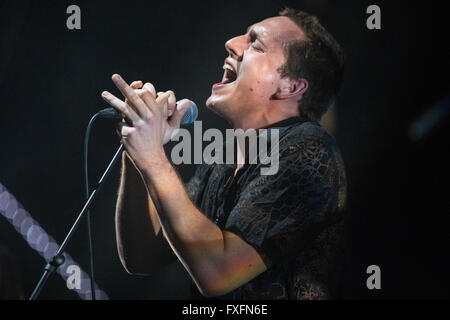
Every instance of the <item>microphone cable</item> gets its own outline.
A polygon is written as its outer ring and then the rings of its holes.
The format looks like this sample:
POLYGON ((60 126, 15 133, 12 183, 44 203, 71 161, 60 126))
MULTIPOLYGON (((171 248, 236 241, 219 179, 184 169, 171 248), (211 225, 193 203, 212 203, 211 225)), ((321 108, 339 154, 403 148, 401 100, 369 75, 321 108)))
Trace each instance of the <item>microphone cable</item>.
MULTIPOLYGON (((86 215, 87 221, 87 227, 88 245, 90 266, 89 269, 90 280, 91 294, 91 299, 96 301, 95 287, 95 283, 94 274, 95 276, 94 267, 94 259, 92 238, 91 217, 90 210, 88 210, 86 215)), ((91 129, 95 121, 99 116, 97 112, 90 120, 87 127, 85 134, 84 147, 84 165, 85 187, 86 199, 88 199, 90 195, 89 179, 88 168, 88 158, 89 144, 89 140, 91 129)))

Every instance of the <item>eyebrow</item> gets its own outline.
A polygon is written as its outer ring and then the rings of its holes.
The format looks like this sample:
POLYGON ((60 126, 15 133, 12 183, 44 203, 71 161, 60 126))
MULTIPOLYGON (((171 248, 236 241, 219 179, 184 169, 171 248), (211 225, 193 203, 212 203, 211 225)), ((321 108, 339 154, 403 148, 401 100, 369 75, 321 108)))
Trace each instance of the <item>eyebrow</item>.
POLYGON ((248 33, 260 41, 263 46, 267 47, 264 41, 262 41, 261 37, 259 35, 254 29, 254 25, 252 25, 247 28, 247 32, 245 33, 248 33))

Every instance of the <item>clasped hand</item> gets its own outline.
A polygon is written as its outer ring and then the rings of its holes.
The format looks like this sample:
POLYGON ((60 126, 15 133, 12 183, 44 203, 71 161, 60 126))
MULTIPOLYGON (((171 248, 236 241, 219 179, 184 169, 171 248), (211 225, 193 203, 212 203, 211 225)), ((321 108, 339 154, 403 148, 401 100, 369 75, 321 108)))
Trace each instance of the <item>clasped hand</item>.
POLYGON ((154 86, 150 82, 143 85, 141 81, 135 81, 129 86, 120 75, 114 74, 112 77, 113 82, 123 95, 126 100, 122 100, 105 90, 102 94, 102 98, 122 115, 125 121, 122 121, 119 129, 121 140, 130 156, 138 169, 143 170, 158 166, 158 164, 166 159, 163 145, 169 141, 174 134, 178 131, 182 117, 189 107, 190 103, 189 100, 184 99, 177 105, 175 95, 173 91, 160 92, 156 93, 154 86))

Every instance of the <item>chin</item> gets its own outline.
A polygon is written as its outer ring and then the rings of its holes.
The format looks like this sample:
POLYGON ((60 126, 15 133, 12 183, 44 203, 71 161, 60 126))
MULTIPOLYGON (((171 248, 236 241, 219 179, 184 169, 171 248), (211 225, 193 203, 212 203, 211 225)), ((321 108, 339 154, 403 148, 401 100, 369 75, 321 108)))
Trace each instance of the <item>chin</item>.
POLYGON ((208 97, 205 103, 205 106, 209 109, 214 109, 214 104, 212 95, 209 97, 208 97))
POLYGON ((221 117, 228 121, 229 118, 226 111, 227 109, 224 103, 218 99, 212 95, 207 99, 207 100, 205 104, 207 108, 213 111, 221 117))
POLYGON ((214 95, 213 93, 206 101, 206 107, 212 110, 216 111, 217 109, 221 109, 221 105, 224 103, 221 103, 220 99, 221 98, 214 95))

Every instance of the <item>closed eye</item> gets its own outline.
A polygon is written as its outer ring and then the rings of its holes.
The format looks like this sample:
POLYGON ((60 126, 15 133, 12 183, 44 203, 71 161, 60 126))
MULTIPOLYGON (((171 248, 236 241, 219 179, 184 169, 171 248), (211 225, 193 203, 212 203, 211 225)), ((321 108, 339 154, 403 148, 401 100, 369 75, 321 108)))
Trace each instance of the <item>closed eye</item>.
POLYGON ((252 45, 253 48, 258 51, 263 52, 264 51, 260 46, 259 48, 258 43, 257 45, 255 41, 252 45))
POLYGON ((263 49, 259 43, 261 41, 258 38, 257 34, 253 31, 255 30, 251 30, 249 34, 249 41, 252 45, 253 48, 258 51, 263 51, 263 49))

